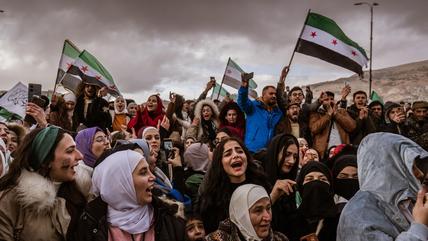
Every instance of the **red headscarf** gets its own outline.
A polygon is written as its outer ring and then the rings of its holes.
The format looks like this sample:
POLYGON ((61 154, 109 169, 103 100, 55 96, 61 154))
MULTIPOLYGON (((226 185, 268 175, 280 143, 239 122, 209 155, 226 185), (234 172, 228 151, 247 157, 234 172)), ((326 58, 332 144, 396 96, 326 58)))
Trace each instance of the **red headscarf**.
POLYGON ((157 100, 157 107, 155 111, 149 112, 146 105, 142 112, 138 111, 135 117, 128 123, 128 127, 129 129, 134 128, 137 134, 141 128, 149 126, 156 127, 157 127, 158 122, 162 121, 163 118, 165 114, 164 109, 164 107, 161 98, 157 95, 152 95, 148 98, 155 96, 157 100))

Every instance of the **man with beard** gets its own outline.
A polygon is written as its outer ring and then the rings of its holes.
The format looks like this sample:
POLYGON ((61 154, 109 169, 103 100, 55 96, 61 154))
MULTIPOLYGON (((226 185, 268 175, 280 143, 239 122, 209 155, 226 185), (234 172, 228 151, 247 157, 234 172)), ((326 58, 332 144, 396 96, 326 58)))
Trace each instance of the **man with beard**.
POLYGON ((356 126, 355 130, 351 133, 350 138, 352 144, 358 145, 365 136, 375 131, 375 127, 374 123, 369 115, 369 111, 367 107, 367 95, 364 91, 356 91, 353 95, 353 99, 354 105, 349 106, 347 110, 349 114, 356 122, 356 126))
MULTIPOLYGON (((322 105, 318 109, 318 110, 310 113, 309 121, 309 125, 313 138, 313 148, 319 152, 321 157, 324 157, 326 150, 332 146, 336 146, 340 144, 350 144, 350 139, 349 134, 355 130, 356 126, 355 121, 349 115, 346 110, 346 109, 338 107, 334 100, 334 93, 328 91, 321 97, 322 101, 322 105)), ((342 99, 346 98, 346 95, 342 95, 342 99)))
POLYGON ((266 147, 274 135, 276 125, 282 117, 282 113, 277 104, 276 93, 276 88, 273 86, 265 86, 262 92, 262 96, 257 99, 252 101, 248 99, 248 84, 249 78, 247 78, 247 74, 242 74, 242 79, 241 86, 238 92, 238 98, 237 102, 240 108, 245 112, 247 117, 246 122, 245 145, 252 153, 256 153, 261 149, 266 147))
POLYGON ((375 126, 375 128, 376 132, 382 131, 381 130, 382 126, 386 125, 385 124, 384 113, 384 107, 382 103, 380 101, 376 100, 374 101, 373 101, 368 105, 369 111, 370 116, 375 126))
POLYGON ((303 137, 311 143, 311 138, 307 123, 305 123, 300 117, 301 111, 300 105, 296 102, 291 102, 287 107, 286 112, 278 124, 275 131, 276 135, 285 133, 286 134, 290 134, 297 138, 303 137))
POLYGON ((110 127, 112 124, 111 118, 109 112, 109 105, 107 101, 101 98, 107 94, 107 87, 99 88, 98 86, 94 85, 87 84, 82 82, 79 88, 77 95, 76 105, 74 111, 73 117, 79 125, 79 129, 89 128, 97 126, 104 130, 110 127))

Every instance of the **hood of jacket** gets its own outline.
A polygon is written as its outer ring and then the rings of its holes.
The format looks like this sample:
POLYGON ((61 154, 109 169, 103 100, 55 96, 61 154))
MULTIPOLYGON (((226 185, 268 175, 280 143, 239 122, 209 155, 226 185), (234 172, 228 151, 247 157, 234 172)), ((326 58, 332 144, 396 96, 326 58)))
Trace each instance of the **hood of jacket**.
MULTIPOLYGON (((43 213, 50 212, 56 206, 57 198, 57 193, 58 189, 55 187, 55 183, 48 179, 42 176, 36 172, 31 172, 27 170, 23 169, 19 178, 18 183, 16 187, 17 201, 23 208, 28 208, 32 210, 36 213, 43 213)), ((86 187, 91 184, 91 179, 82 180, 78 181, 77 178, 85 175, 81 173, 83 170, 76 169, 76 181, 77 187, 82 193, 89 188, 86 187)), ((88 196, 86 192, 85 197, 88 196)))
POLYGON ((219 111, 217 106, 212 100, 208 99, 203 99, 196 104, 194 112, 195 117, 201 118, 199 119, 202 120, 202 109, 204 105, 206 105, 210 106, 213 112, 213 114, 212 118, 216 120, 218 119, 219 115, 219 111))
POLYGON ((421 187, 421 183, 414 175, 412 171, 415 159, 419 156, 421 158, 428 157, 428 152, 411 140, 403 136, 390 133, 375 133, 367 136, 363 139, 359 147, 357 156, 360 191, 367 191, 375 194, 378 198, 387 203, 397 207, 400 202, 409 198, 415 200, 418 191, 421 187))

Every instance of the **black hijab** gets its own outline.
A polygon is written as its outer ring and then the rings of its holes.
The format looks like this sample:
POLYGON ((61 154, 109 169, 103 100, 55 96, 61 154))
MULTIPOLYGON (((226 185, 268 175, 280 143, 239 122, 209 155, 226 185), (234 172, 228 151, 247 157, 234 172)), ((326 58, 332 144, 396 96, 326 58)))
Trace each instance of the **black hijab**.
POLYGON ((337 212, 336 206, 334 202, 334 193, 332 183, 332 177, 328 168, 325 164, 317 161, 309 161, 301 170, 300 174, 297 181, 298 188, 300 193, 302 197, 302 202, 299 208, 305 218, 317 220, 323 218, 336 216, 337 212), (330 184, 319 180, 314 180, 307 183, 303 184, 305 176, 312 172, 320 172, 324 174, 327 178, 330 184))
MULTIPOLYGON (((280 170, 283 164, 286 156, 286 150, 290 145, 295 144, 299 149, 299 145, 297 140, 294 136, 287 134, 279 134, 273 138, 268 147, 266 154, 264 158, 263 165, 265 172, 268 176, 270 184, 273 186, 278 179, 286 179, 295 180, 297 175, 298 168, 298 164, 299 156, 297 156, 297 159, 289 173, 284 173, 280 170), (278 155, 283 148, 284 151, 281 160, 278 160, 278 155)), ((299 150, 296 154, 299 155, 299 150)))

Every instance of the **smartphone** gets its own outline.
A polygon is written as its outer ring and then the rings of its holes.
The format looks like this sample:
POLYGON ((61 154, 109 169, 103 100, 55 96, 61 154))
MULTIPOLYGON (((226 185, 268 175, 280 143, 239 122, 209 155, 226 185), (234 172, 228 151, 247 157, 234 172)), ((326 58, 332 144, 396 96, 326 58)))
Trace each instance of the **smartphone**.
MULTIPOLYGON (((45 100, 41 98, 37 95, 33 95, 29 102, 31 102, 41 107, 42 109, 45 105, 45 100)), ((35 119, 30 115, 25 115, 24 120, 25 121, 30 124, 33 125, 37 123, 35 119)))
POLYGON ((41 84, 37 84, 31 83, 28 86, 28 101, 32 100, 33 96, 35 95, 40 97, 42 93, 41 92, 42 88, 41 84))
POLYGON ((345 86, 349 86, 350 82, 349 84, 349 81, 346 81, 344 82, 345 86))
POLYGON ((253 78, 254 76, 254 72, 250 72, 252 73, 244 73, 244 78, 245 80, 249 80, 253 78))
POLYGON ((163 144, 164 149, 166 153, 167 158, 174 158, 173 143, 171 139, 164 139, 163 144))
POLYGON ((215 77, 211 76, 210 79, 210 81, 215 81, 215 77))

